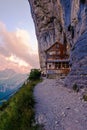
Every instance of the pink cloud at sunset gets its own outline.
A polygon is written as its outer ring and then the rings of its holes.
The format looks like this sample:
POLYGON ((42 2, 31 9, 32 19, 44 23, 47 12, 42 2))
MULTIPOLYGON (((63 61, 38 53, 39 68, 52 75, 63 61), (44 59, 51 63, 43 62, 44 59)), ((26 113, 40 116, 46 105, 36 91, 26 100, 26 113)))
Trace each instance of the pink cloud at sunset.
POLYGON ((16 29, 16 31, 12 32, 8 32, 4 24, 0 22, 0 70, 8 68, 14 69, 15 71, 19 71, 24 73, 25 72, 30 72, 28 71, 32 68, 39 68, 39 65, 38 50, 36 45, 36 43, 34 48, 32 48, 32 44, 30 44, 30 36, 28 32, 28 31, 21 29, 16 29))

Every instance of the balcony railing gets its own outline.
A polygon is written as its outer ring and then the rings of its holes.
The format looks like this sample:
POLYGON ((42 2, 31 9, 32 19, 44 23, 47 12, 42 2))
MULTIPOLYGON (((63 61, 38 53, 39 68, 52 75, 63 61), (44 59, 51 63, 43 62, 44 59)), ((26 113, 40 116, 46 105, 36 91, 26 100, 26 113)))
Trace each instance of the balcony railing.
POLYGON ((59 69, 47 69, 47 74, 68 74, 70 70, 70 68, 66 68, 62 69, 63 68, 59 69))
POLYGON ((46 61, 52 60, 65 59, 69 59, 69 56, 67 55, 63 56, 57 55, 48 55, 46 59, 48 60, 46 61))

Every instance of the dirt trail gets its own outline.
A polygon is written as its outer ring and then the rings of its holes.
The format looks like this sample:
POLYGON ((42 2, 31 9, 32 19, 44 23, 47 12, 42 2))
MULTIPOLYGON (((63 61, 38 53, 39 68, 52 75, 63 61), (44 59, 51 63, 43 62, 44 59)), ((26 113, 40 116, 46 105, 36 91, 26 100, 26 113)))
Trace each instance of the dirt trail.
POLYGON ((43 83, 38 84, 35 88, 34 94, 36 99, 36 119, 38 123, 46 125, 45 126, 45 130, 87 130, 87 103, 81 100, 80 94, 78 92, 78 94, 69 89, 65 88, 64 85, 64 84, 62 79, 47 79, 42 82, 43 83))

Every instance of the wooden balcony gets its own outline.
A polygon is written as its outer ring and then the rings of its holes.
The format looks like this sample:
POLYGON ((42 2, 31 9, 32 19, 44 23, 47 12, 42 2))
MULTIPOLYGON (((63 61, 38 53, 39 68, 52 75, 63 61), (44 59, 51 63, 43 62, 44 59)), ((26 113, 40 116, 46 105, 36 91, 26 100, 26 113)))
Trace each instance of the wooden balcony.
POLYGON ((71 68, 62 68, 60 69, 47 69, 47 74, 54 74, 63 75, 67 75, 69 73, 70 69, 71 68))
POLYGON ((65 62, 69 62, 69 59, 49 59, 45 62, 48 63, 54 63, 65 62))
POLYGON ((47 55, 46 61, 47 60, 48 61, 57 60, 61 59, 59 60, 65 59, 69 59, 69 56, 67 55, 62 56, 58 55, 47 55))

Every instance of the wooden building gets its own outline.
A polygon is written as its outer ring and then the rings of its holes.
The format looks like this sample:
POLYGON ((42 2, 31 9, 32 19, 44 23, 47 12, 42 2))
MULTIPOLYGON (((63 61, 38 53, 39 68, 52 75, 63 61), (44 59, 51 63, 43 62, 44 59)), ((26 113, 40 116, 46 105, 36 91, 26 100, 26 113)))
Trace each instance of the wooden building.
POLYGON ((68 74, 70 70, 69 63, 69 54, 67 54, 67 47, 59 42, 54 43, 50 48, 49 48, 45 51, 46 55, 46 72, 47 76, 52 75, 67 75, 68 74))

